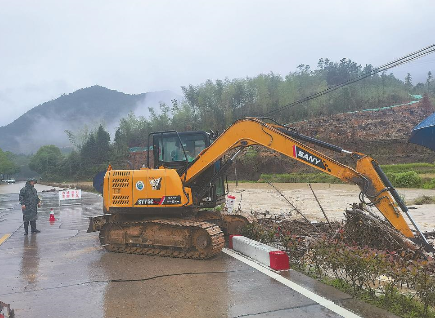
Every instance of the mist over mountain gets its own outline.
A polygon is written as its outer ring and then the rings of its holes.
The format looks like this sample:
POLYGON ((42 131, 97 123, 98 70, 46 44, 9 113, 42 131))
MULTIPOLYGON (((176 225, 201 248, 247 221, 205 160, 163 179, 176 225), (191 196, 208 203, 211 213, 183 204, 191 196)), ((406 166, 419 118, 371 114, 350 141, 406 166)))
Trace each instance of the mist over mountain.
POLYGON ((138 116, 148 116, 150 107, 158 112, 160 103, 171 104, 171 100, 176 99, 181 100, 183 97, 170 91, 151 92, 134 95, 127 94, 99 86, 93 86, 78 90, 70 94, 65 94, 54 100, 46 102, 33 108, 8 125, 0 127, 0 148, 6 151, 29 154, 35 152, 43 145, 53 144, 59 147, 71 146, 65 131, 69 130, 74 132, 79 131, 86 126, 91 129, 102 123, 109 131, 115 130, 120 118, 125 117, 129 112, 133 112, 138 116))

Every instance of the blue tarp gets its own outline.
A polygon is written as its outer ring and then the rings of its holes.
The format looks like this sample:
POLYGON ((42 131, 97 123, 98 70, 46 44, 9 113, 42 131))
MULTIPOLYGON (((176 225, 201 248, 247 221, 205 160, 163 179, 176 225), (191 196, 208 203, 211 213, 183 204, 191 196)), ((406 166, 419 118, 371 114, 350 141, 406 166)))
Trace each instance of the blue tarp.
POLYGON ((427 127, 434 126, 435 126, 435 113, 432 114, 426 118, 416 126, 413 130, 415 130, 427 127))
POLYGON ((412 131, 411 136, 409 140, 412 143, 416 144, 421 145, 435 151, 435 113, 433 113, 417 125, 412 131))

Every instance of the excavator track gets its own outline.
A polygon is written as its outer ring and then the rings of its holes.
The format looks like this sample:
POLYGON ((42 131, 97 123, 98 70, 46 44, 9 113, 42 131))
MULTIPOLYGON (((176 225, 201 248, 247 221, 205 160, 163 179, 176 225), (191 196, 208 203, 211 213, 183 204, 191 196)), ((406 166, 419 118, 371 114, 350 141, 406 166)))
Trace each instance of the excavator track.
POLYGON ((100 234, 100 241, 106 250, 113 252, 149 255, 195 259, 206 259, 219 254, 224 246, 224 236, 219 226, 212 223, 178 219, 157 219, 138 222, 106 223, 101 229, 100 234))

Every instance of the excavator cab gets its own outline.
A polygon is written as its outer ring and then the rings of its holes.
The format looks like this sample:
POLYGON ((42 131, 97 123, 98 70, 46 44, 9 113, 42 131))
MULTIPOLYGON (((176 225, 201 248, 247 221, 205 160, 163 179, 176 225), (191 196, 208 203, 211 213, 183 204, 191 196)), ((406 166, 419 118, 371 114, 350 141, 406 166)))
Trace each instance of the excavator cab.
POLYGON ((170 168, 181 170, 190 164, 197 156, 200 152, 210 145, 210 138, 208 134, 202 131, 196 132, 187 132, 167 131, 165 132, 159 132, 151 133, 153 149, 153 163, 150 168, 157 169, 161 167, 170 168))
MULTIPOLYGON (((154 132, 149 135, 149 144, 152 144, 152 158, 148 157, 148 167, 157 169, 162 167, 168 169, 175 169, 181 177, 185 172, 195 161, 199 154, 213 142, 213 135, 203 131, 186 132, 168 131, 162 132, 154 132)), ((224 178, 220 177, 215 180, 208 182, 213 176, 217 174, 221 166, 221 159, 205 170, 197 179, 195 183, 190 186, 194 189, 196 187, 201 188, 208 187, 209 189, 203 197, 199 198, 194 198, 195 205, 203 207, 213 207, 224 202, 225 194, 224 178)))

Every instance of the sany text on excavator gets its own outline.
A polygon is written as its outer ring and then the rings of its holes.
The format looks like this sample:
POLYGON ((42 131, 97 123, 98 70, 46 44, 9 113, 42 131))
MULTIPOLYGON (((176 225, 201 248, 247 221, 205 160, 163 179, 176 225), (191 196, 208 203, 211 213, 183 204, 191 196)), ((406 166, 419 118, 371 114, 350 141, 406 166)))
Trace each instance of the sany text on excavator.
POLYGON ((265 119, 253 118, 246 118, 237 121, 219 136, 200 131, 192 132, 163 131, 150 134, 148 142, 151 146, 149 151, 147 167, 139 170, 112 170, 111 167, 105 172, 103 182, 98 182, 96 187, 103 193, 104 215, 91 218, 88 231, 100 231, 100 242, 108 251, 201 259, 209 258, 219 253, 224 245, 224 234, 236 234, 250 221, 248 216, 221 214, 206 208, 212 208, 224 202, 225 194, 224 177, 235 158, 244 147, 255 145, 260 145, 276 151, 325 173, 335 176, 345 182, 357 184, 361 190, 360 200, 376 207, 393 227, 409 238, 415 237, 398 208, 406 214, 424 242, 428 243, 409 214, 408 209, 375 160, 361 153, 348 151, 336 146, 301 134, 280 124, 265 119), (304 142, 350 156, 356 163, 354 168, 345 165, 307 146, 304 142), (223 163, 223 156, 229 152, 233 155, 223 163))

